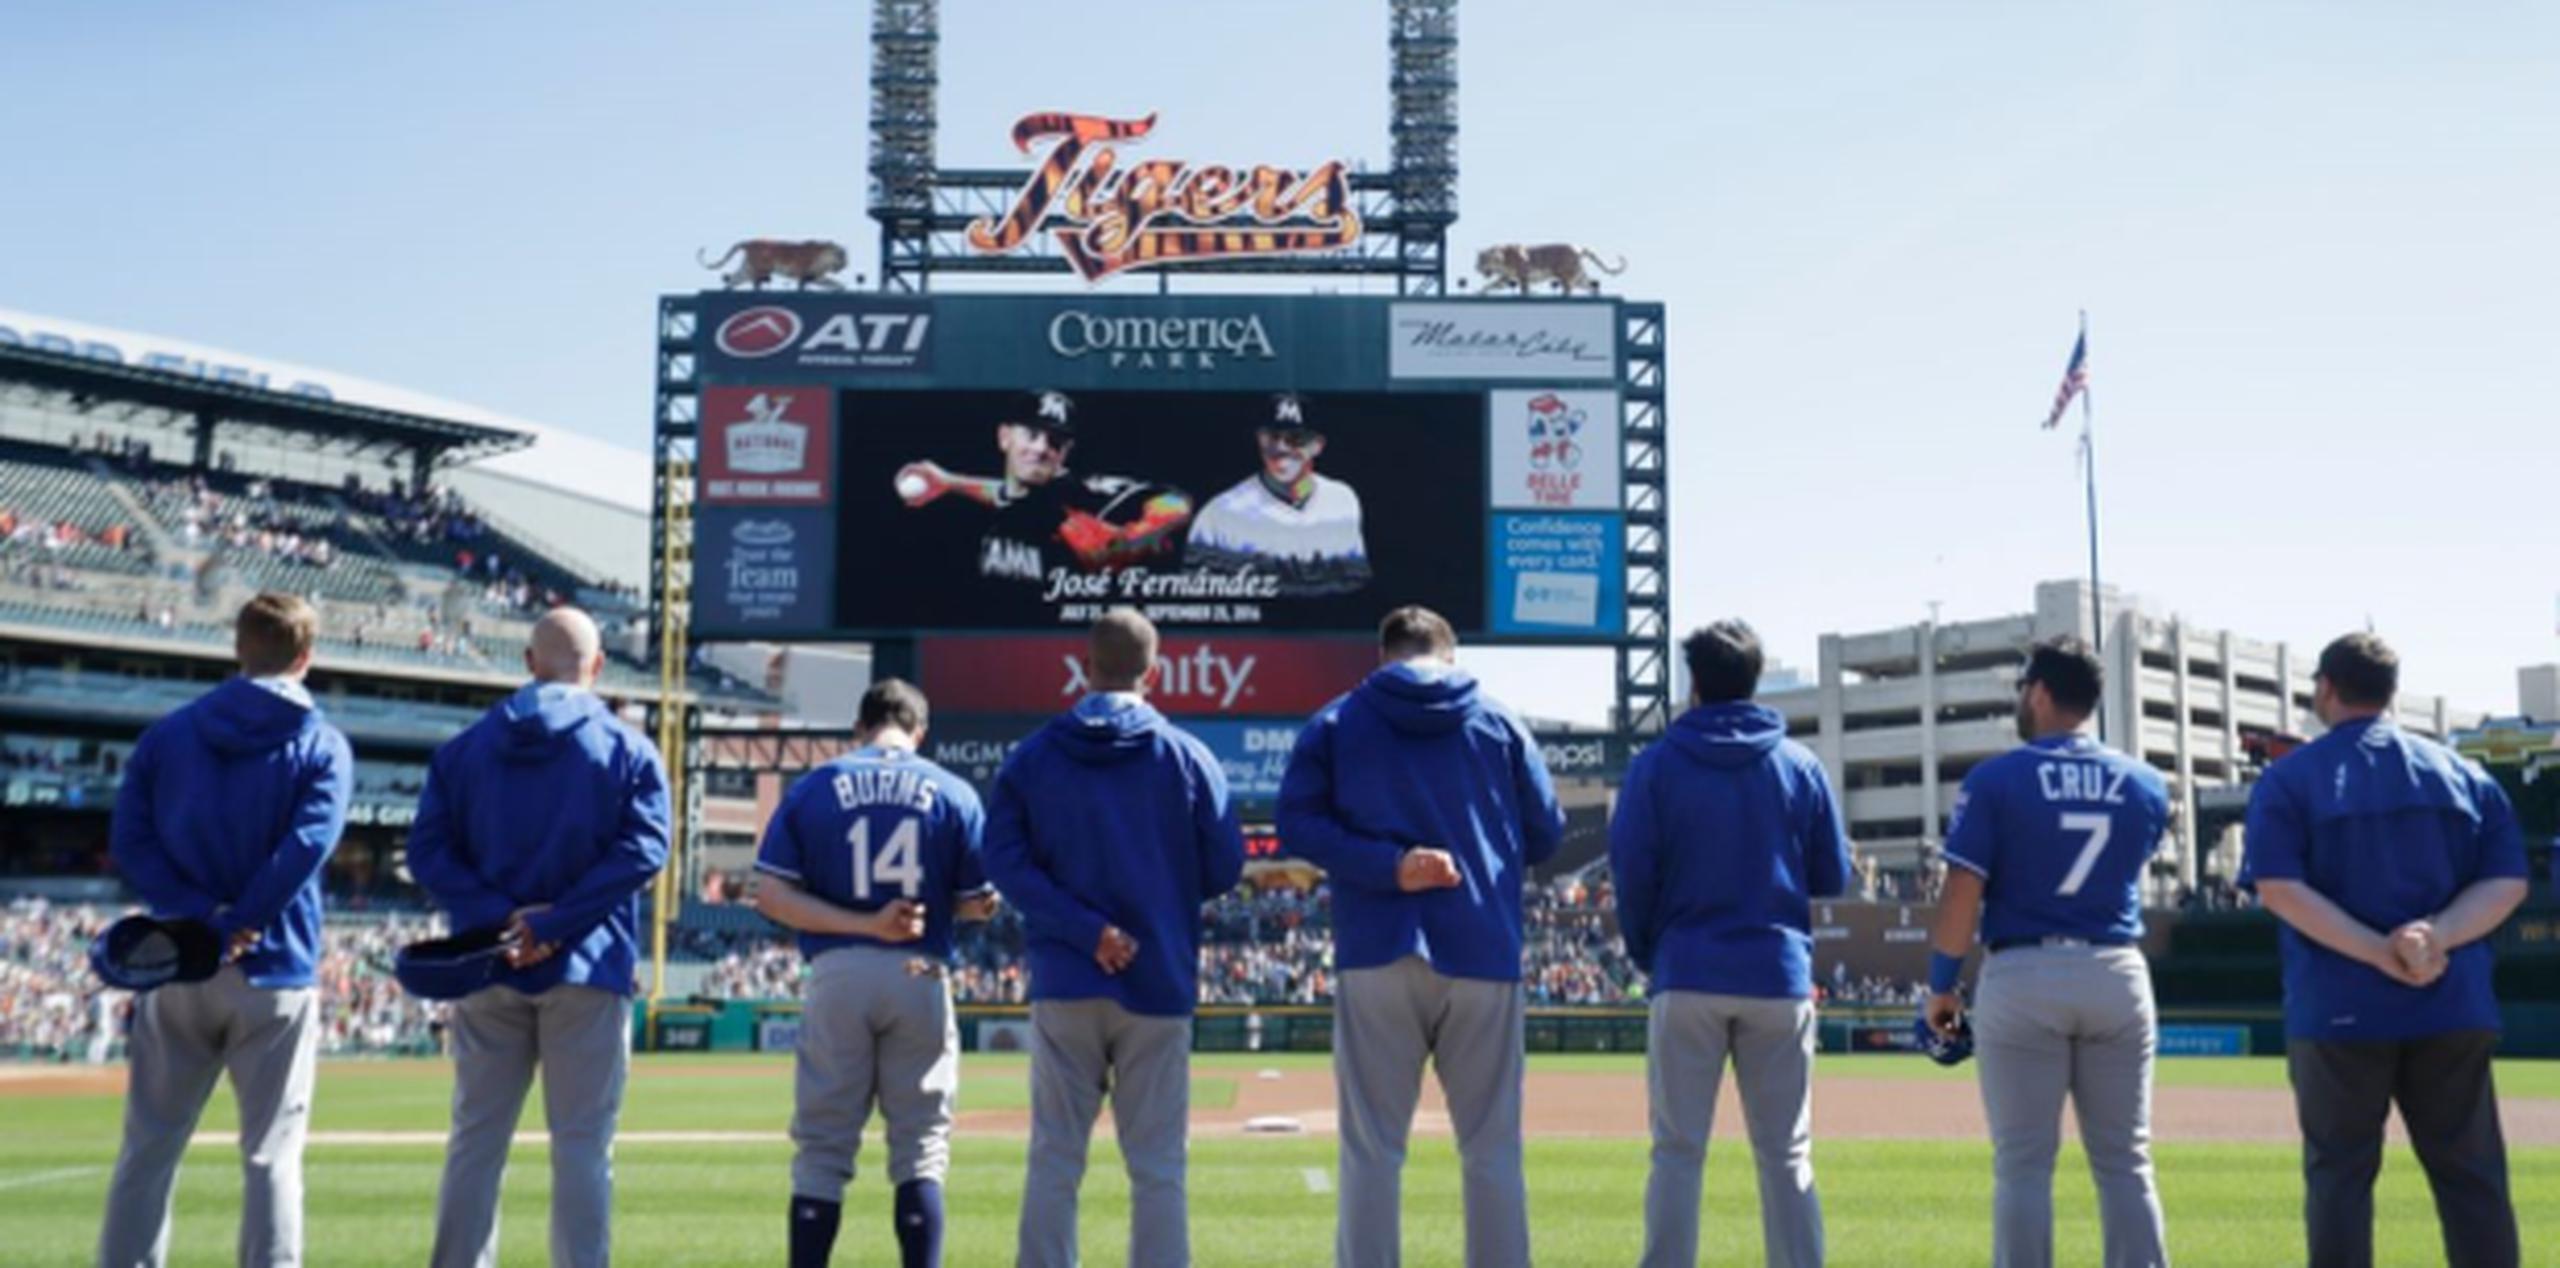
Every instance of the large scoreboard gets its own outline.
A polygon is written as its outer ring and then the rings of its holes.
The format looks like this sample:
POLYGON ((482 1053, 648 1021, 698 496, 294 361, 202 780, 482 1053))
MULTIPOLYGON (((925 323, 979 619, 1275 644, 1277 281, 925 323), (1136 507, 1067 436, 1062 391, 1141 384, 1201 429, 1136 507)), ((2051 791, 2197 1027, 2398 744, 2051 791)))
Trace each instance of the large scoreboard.
POLYGON ((692 632, 699 639, 812 640, 1074 630, 1108 607, 1134 605, 1168 628, 1307 634, 1369 632, 1390 607, 1430 605, 1476 640, 1530 643, 1616 642, 1626 629, 1619 304, 1608 300, 1414 300, 1366 296, 778 295, 730 291, 700 295, 694 352, 699 399, 692 632))

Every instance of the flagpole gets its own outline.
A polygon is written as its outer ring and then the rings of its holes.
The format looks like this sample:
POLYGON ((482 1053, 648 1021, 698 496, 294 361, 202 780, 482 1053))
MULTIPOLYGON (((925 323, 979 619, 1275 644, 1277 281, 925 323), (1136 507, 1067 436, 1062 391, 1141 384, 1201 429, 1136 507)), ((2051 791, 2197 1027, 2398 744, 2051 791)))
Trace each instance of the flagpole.
MULTIPOLYGON (((2092 617, 2092 652, 2099 655, 2102 665, 2105 640, 2100 585, 2099 526, 2091 391, 2085 378, 2079 396, 2083 411, 2082 464, 2084 476, 2088 541, 2090 594, 2092 617)), ((2104 696, 2102 692, 2096 715, 2099 742, 2103 745, 2108 734, 2104 696)), ((2080 347, 2085 350, 2088 325, 2086 311, 2080 313, 2080 347)))

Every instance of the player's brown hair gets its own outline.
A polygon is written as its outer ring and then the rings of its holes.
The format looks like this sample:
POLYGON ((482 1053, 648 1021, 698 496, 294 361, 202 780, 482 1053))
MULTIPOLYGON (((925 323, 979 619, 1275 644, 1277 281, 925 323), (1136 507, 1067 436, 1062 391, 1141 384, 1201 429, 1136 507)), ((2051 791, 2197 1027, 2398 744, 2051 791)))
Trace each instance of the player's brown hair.
POLYGON ((1159 635, 1153 623, 1136 609, 1124 607, 1111 609, 1095 621, 1090 631, 1090 681, 1095 690, 1122 691, 1137 689, 1153 671, 1158 657, 1159 635))
POLYGON ((285 673, 313 649, 318 633, 318 617, 312 606, 298 596, 263 591, 242 606, 235 621, 235 654, 244 673, 255 678, 285 673))
POLYGON ((856 722, 857 731, 865 734, 892 726, 912 736, 926 727, 929 720, 929 707, 927 699, 920 689, 902 679, 891 677, 874 681, 860 698, 856 722))
POLYGON ((2340 702, 2350 707, 2367 708, 2388 707, 2397 693, 2400 660, 2394 650, 2378 636, 2364 631, 2340 636, 2325 647, 2319 659, 2316 677, 2327 681, 2340 702))
POLYGON ((1387 660, 1400 660, 1429 655, 1438 656, 1453 655, 1458 644, 1453 626, 1437 612, 1419 605, 1409 605, 1392 610, 1381 622, 1379 636, 1381 654, 1387 660))

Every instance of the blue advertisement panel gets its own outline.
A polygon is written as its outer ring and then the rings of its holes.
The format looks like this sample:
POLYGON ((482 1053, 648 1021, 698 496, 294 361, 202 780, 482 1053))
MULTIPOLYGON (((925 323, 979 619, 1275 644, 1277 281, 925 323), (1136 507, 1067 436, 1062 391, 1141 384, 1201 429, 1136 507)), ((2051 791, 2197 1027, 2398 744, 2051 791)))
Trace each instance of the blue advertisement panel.
POLYGON ((1227 778, 1231 796, 1240 804, 1259 807, 1276 803, 1290 753, 1302 724, 1296 721, 1262 721, 1208 720, 1182 724, 1216 754, 1227 778))
POLYGON ((836 520, 834 509, 704 505, 696 511, 694 626, 706 638, 761 638, 817 635, 830 630, 836 615, 834 568, 836 520))
POLYGON ((1488 540, 1492 632, 1499 635, 1618 636, 1625 625, 1623 519, 1615 514, 1495 514, 1488 540))
POLYGON ((2160 1056, 2245 1056, 2250 1054, 2250 1029, 2244 1025, 2211 1025, 2168 1023, 2159 1027, 2157 1049, 2160 1056))

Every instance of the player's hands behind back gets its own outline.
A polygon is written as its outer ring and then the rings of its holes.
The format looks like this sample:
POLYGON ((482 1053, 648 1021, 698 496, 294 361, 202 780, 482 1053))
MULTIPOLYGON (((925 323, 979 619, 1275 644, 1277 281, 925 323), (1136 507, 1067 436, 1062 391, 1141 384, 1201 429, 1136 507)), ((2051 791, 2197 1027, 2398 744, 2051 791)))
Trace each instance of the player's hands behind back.
POLYGON ((1099 938, 1095 952, 1096 963, 1107 973, 1116 974, 1124 970, 1134 961, 1139 945, 1135 939, 1116 926, 1106 925, 1099 938))
POLYGON ((2431 984, 2443 975, 2449 966, 2446 950, 2439 943, 2431 922, 2420 920, 2406 923, 2393 931, 2389 938, 2390 949, 2401 972, 2389 974, 2408 985, 2424 987, 2431 984))
POLYGON ((1448 851, 1436 848, 1417 846, 1406 851, 1398 861, 1397 876, 1398 887, 1405 892, 1417 892, 1435 889, 1459 887, 1463 879, 1453 857, 1448 851))
POLYGON ((902 897, 893 900, 866 919, 867 928, 857 931, 886 942, 899 943, 917 940, 924 935, 928 908, 915 900, 902 897))

